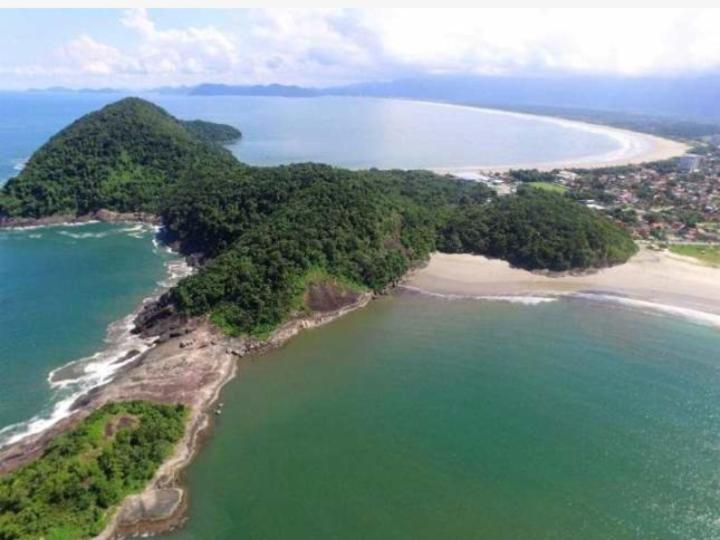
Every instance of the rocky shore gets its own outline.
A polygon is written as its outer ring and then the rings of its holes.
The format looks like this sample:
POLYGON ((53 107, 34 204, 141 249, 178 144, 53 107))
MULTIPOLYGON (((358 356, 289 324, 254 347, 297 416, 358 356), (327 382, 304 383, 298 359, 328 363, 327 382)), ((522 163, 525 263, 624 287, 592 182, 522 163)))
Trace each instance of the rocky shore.
POLYGON ((160 225, 161 221, 159 216, 153 214, 141 212, 130 212, 124 213, 101 209, 91 213, 80 215, 64 215, 60 214, 39 218, 9 217, 0 216, 0 228, 20 228, 37 227, 53 225, 75 224, 79 224, 97 221, 107 223, 140 222, 156 225, 160 225))
POLYGON ((185 433, 169 459, 159 468, 151 482, 143 492, 126 498, 115 513, 107 528, 98 538, 104 540, 156 533, 175 528, 183 522, 187 503, 187 495, 182 484, 182 473, 197 452, 218 409, 216 404, 222 388, 236 373, 240 359, 277 348, 304 329, 323 325, 367 304, 372 299, 372 293, 333 292, 332 286, 309 289, 307 303, 313 311, 295 316, 275 330, 267 339, 261 340, 249 337, 234 338, 223 335, 205 319, 187 319, 173 315, 159 301, 145 308, 136 321, 136 332, 155 337, 155 345, 131 362, 109 383, 78 399, 73 406, 73 413, 46 431, 26 438, 0 450, 0 473, 8 472, 42 456, 45 447, 56 436, 72 428, 96 409, 111 401, 144 400, 166 403, 182 403, 189 407, 190 413, 185 433))

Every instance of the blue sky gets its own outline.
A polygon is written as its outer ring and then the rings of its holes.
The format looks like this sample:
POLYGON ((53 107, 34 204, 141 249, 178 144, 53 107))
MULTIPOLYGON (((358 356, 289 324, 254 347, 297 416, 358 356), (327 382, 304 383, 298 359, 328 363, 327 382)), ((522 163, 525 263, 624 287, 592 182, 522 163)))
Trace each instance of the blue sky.
POLYGON ((291 10, 275 9, 231 10, 202 9, 64 10, 0 10, 0 89, 55 86, 140 87, 218 82, 249 84, 273 82, 320 86, 434 73, 469 74, 513 74, 564 73, 642 75, 688 75, 717 72, 720 65, 720 10, 677 9, 597 10, 540 9, 520 10, 291 10))

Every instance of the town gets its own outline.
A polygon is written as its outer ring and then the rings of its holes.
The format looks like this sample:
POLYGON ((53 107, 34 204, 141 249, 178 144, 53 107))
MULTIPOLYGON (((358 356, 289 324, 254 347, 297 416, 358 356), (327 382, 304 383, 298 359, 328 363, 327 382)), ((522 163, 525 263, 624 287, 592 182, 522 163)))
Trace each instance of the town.
POLYGON ((660 246, 676 244, 720 244, 720 147, 716 139, 694 140, 694 145, 689 153, 679 158, 643 164, 591 169, 573 169, 544 172, 536 170, 511 170, 505 173, 491 172, 478 174, 475 179, 493 188, 501 195, 515 192, 521 185, 562 192, 587 206, 603 212, 626 226, 636 240, 660 246))

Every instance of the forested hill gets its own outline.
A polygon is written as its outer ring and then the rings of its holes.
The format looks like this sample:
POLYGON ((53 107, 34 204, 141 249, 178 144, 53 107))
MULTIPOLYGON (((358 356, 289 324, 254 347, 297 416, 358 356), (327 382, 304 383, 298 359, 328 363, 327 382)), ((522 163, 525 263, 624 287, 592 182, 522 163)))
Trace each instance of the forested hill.
POLYGON ((189 121, 181 121, 181 124, 192 134, 199 139, 208 143, 221 144, 227 144, 239 140, 242 136, 242 132, 232 126, 200 120, 191 120, 189 121))
POLYGON ((208 130, 200 137, 190 128, 150 103, 130 98, 82 118, 58 134, 34 155, 26 169, 4 188, 1 212, 7 215, 42 216, 57 213, 78 214, 101 208, 125 211, 151 210, 160 214, 170 237, 187 253, 202 253, 203 265, 196 274, 182 281, 161 299, 161 314, 176 316, 210 315, 217 325, 232 333, 263 334, 291 316, 308 308, 306 291, 320 284, 346 290, 381 290, 399 280, 410 268, 425 260, 433 250, 476 253, 502 258, 522 268, 564 270, 603 266, 624 262, 636 249, 626 232, 607 218, 561 195, 528 190, 499 199, 485 186, 423 171, 354 171, 318 164, 300 164, 276 167, 252 167, 241 164, 228 152, 208 139, 223 139, 225 130, 208 130))
POLYGON ((0 196, 0 216, 42 217, 55 214, 80 215, 103 208, 122 212, 139 210, 157 212, 159 201, 168 185, 188 178, 201 171, 237 167, 238 163, 229 152, 216 143, 239 137, 240 133, 232 127, 202 122, 181 122, 153 104, 137 98, 127 98, 82 117, 54 136, 33 155, 21 173, 7 182, 0 196))

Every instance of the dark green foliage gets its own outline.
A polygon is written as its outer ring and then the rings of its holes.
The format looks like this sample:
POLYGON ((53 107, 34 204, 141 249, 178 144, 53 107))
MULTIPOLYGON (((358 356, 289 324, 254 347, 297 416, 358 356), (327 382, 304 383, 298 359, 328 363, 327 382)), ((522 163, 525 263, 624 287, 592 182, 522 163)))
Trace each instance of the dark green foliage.
POLYGON ((238 165, 229 152, 217 145, 208 143, 197 137, 180 122, 155 105, 136 98, 127 98, 81 118, 54 136, 34 154, 20 175, 8 181, 0 198, 0 216, 40 217, 55 214, 79 215, 103 208, 119 211, 156 211, 167 185, 191 177, 205 169, 230 168, 238 165))
MULTIPOLYGON (((526 193, 495 200, 493 192, 481 185, 419 171, 354 171, 314 164, 259 168, 243 166, 216 143, 234 134, 231 128, 199 122, 180 122, 150 103, 128 98, 83 118, 61 132, 35 154, 19 177, 10 181, 0 197, 0 215, 42 216, 57 213, 82 214, 102 207, 122 211, 159 211, 169 234, 185 253, 202 253, 206 263, 197 274, 182 281, 163 298, 179 312, 190 315, 211 314, 215 322, 231 333, 250 332, 262 335, 296 310, 310 271, 379 291, 396 282, 410 268, 438 248, 452 252, 473 252, 506 259, 521 267, 560 270, 608 265, 624 261, 635 249, 626 232, 593 212, 561 196, 549 193, 526 193)), ((514 170, 513 175, 524 181, 547 181, 552 173, 514 170)))
POLYGON ((489 196, 488 190, 481 185, 440 178, 432 174, 418 171, 352 171, 315 164, 300 164, 286 167, 266 168, 247 168, 237 180, 221 179, 181 185, 169 199, 163 218, 169 230, 188 250, 201 249, 215 258, 196 275, 182 281, 169 295, 169 299, 180 311, 195 315, 212 312, 216 323, 233 332, 263 333, 278 324, 290 313, 303 290, 305 274, 312 269, 321 268, 330 275, 379 291, 399 279, 412 265, 425 258, 435 247, 436 229, 458 202, 485 201, 489 196))
POLYGON ((520 169, 516 170, 511 170, 508 174, 518 181, 527 183, 534 182, 545 182, 550 183, 554 182, 556 178, 556 174, 552 172, 543 172, 536 169, 520 169))
POLYGON ((193 120, 191 121, 181 121, 182 125, 197 138, 208 143, 225 144, 236 141, 242 137, 242 132, 232 126, 199 120, 193 120))
POLYGON ((74 430, 57 438, 50 444, 41 458, 0 478, 0 540, 38 539, 57 540, 88 538, 97 535, 104 527, 112 509, 128 494, 140 491, 150 480, 158 467, 169 454, 173 446, 183 436, 186 413, 186 407, 135 401, 108 404, 93 413, 74 430))
POLYGON ((441 233, 440 248, 452 252, 470 252, 507 260, 513 265, 527 269, 547 269, 558 271, 607 266, 624 262, 638 250, 625 231, 610 220, 560 194, 526 188, 514 196, 500 198, 486 206, 466 205, 458 209, 441 233))

